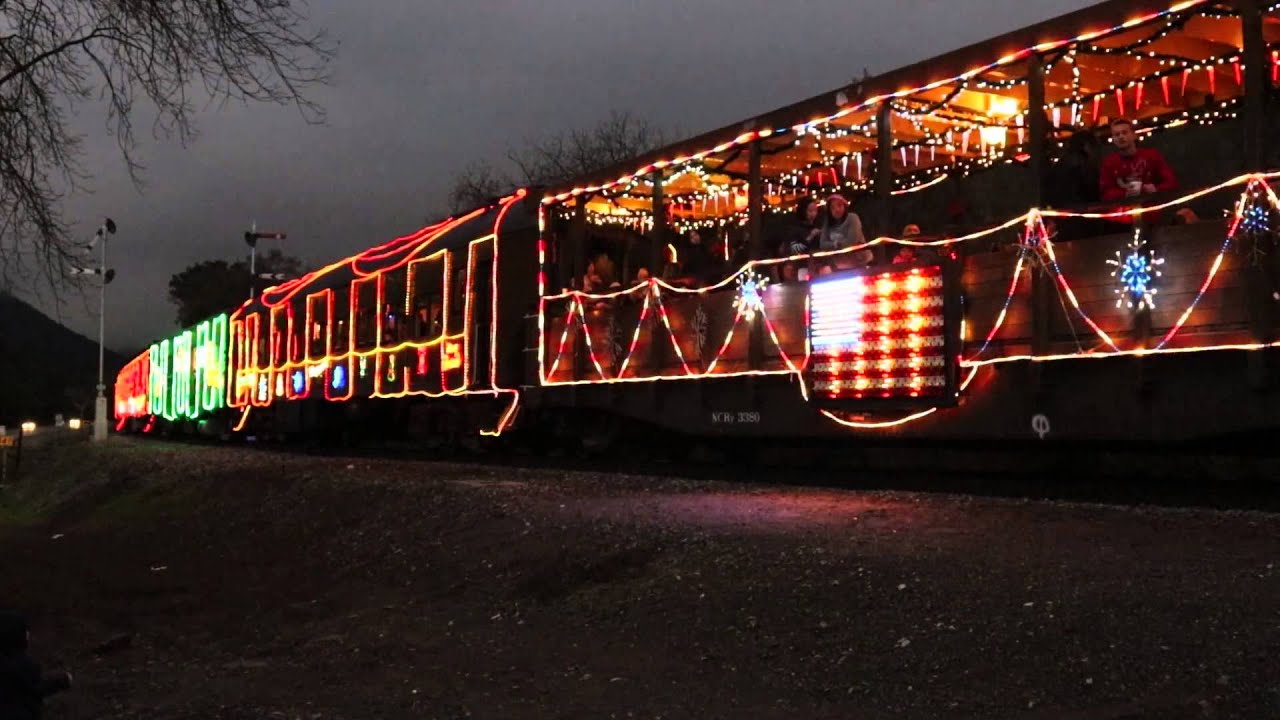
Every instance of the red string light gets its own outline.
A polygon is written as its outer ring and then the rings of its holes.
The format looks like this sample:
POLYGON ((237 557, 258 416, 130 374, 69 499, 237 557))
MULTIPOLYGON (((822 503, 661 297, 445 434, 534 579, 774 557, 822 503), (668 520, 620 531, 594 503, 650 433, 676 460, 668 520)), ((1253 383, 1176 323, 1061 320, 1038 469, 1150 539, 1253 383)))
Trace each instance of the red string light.
POLYGON ((122 419, 145 416, 150 414, 149 390, 150 374, 150 350, 140 354, 128 362, 118 373, 113 392, 114 397, 115 415, 122 419))
POLYGON ((498 271, 501 226, 512 206, 528 192, 522 190, 499 201, 492 234, 468 242, 462 329, 450 326, 453 254, 442 249, 423 258, 422 254, 449 232, 489 211, 486 207, 437 224, 333 264, 264 293, 264 307, 269 313, 268 357, 259 357, 261 314, 244 305, 232 318, 231 387, 229 394, 232 406, 243 409, 238 429, 245 427, 251 406, 267 406, 279 398, 290 400, 306 397, 314 380, 323 377, 325 400, 339 402, 354 399, 361 375, 355 372, 373 358, 372 398, 396 398, 414 394, 429 397, 485 395, 509 399, 494 429, 480 431, 487 435, 499 435, 510 425, 518 408, 519 390, 498 387, 498 271), (400 304, 387 296, 386 274, 405 267, 405 307, 411 307, 413 270, 422 263, 439 261, 442 273, 441 331, 437 337, 422 341, 406 341, 393 345, 384 331, 384 308, 400 304), (486 243, 491 244, 489 325, 490 365, 487 380, 473 379, 471 345, 476 325, 474 294, 479 252, 486 243), (291 299, 318 278, 346 264, 356 277, 349 284, 343 341, 335 341, 335 297, 331 288, 306 296, 306 330, 300 333, 295 326, 291 299), (415 385, 429 362, 432 348, 440 354, 440 391, 415 385), (305 389, 295 390, 293 373, 305 373, 305 389), (369 349, 356 349, 361 337, 373 335, 369 349), (371 315, 362 316, 369 294, 373 299, 371 315), (417 362, 404 362, 401 353, 417 353, 417 362), (324 327, 317 326, 316 313, 324 312, 324 327), (324 337, 323 352, 315 348, 320 335, 324 337), (449 368, 451 358, 457 359, 457 370, 449 368))
MULTIPOLYGON (((1077 353, 1043 356, 1013 356, 979 360, 980 356, 1002 327, 1025 266, 1025 252, 1019 255, 1002 309, 979 351, 972 357, 960 363, 971 370, 961 386, 962 391, 969 385, 978 369, 987 365, 1022 360, 1041 362, 1061 360, 1232 349, 1253 350, 1274 346, 1259 344, 1166 349, 1162 346, 1176 334, 1210 285, 1222 263, 1222 253, 1215 259, 1197 297, 1156 349, 1120 350, 1112 338, 1085 313, 1057 262, 1053 244, 1045 237, 1042 246, 1058 285, 1073 308, 1107 346, 1109 351, 1082 351, 1077 353)), ((1024 232, 1044 234, 1043 217, 1131 218, 1162 210, 1232 186, 1247 184, 1245 194, 1261 190, 1278 209, 1280 204, 1267 182, 1280 177, 1280 173, 1244 175, 1164 203, 1103 213, 1084 213, 1050 210, 1033 210, 998 226, 958 238, 930 241, 906 240, 881 237, 858 246, 825 253, 815 253, 813 257, 845 254, 883 243, 917 246, 944 246, 979 238, 1022 224, 1027 228, 1024 232)), ((541 374, 545 385, 597 384, 601 382, 645 382, 716 377, 721 378, 775 375, 802 375, 811 360, 812 352, 807 343, 804 363, 798 366, 783 352, 771 319, 766 316, 762 318, 787 367, 786 371, 757 371, 714 373, 715 367, 728 348, 740 317, 736 318, 706 372, 693 374, 687 367, 684 375, 658 375, 647 377, 605 379, 600 367, 601 380, 564 381, 552 380, 572 329, 570 324, 586 299, 609 300, 644 286, 598 294, 569 291, 542 299, 541 321, 545 315, 548 302, 568 298, 570 302, 555 361, 550 372, 541 374)), ((869 422, 850 421, 826 410, 823 414, 841 425, 859 429, 880 429, 896 427, 933 414, 937 407, 890 420, 869 422)), ((692 289, 674 287, 656 279, 647 281, 646 291, 653 292, 656 301, 661 303, 661 291, 683 294, 699 294, 721 290, 734 280, 736 275, 708 287, 692 289)), ((749 262, 743 270, 805 259, 804 255, 749 262)), ((1243 208, 1243 196, 1228 236, 1235 234, 1243 208)), ((679 344, 667 317, 663 322, 674 345, 679 344)), ((540 367, 547 344, 544 337, 540 345, 540 367)), ((633 351, 638 338, 638 328, 627 356, 633 351)))

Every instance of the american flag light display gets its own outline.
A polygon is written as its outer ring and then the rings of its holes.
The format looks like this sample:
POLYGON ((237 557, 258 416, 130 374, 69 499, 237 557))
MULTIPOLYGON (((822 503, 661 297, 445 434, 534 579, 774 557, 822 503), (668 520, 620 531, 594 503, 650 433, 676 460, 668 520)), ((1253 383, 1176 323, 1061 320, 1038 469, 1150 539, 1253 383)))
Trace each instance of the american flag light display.
POLYGON ((810 338, 812 347, 811 376, 816 397, 831 399, 892 398, 928 397, 946 394, 948 377, 943 268, 935 266, 851 276, 834 276, 817 279, 810 286, 810 338))

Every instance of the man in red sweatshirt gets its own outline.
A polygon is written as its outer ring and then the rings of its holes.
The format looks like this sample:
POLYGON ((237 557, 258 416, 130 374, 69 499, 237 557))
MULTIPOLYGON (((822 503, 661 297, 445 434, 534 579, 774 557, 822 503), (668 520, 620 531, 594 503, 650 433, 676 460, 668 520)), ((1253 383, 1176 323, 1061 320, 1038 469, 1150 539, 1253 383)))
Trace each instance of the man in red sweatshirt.
POLYGON ((1101 196, 1104 201, 1113 201, 1177 189, 1177 182, 1172 170, 1161 154, 1156 150, 1148 148, 1139 148, 1136 143, 1137 139, 1132 122, 1125 119, 1116 119, 1110 123, 1112 145, 1118 150, 1104 159, 1100 172, 1100 186, 1101 196))

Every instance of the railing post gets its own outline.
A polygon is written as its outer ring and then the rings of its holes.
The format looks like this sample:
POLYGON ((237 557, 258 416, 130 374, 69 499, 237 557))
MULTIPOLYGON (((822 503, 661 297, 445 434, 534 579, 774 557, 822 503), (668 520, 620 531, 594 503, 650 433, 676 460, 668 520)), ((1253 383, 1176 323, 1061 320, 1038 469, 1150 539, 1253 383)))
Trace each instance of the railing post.
MULTIPOLYGON (((662 170, 657 170, 650 175, 653 188, 652 197, 651 266, 650 270, 652 277, 662 277, 665 264, 664 258, 667 234, 664 174, 662 170)), ((667 354, 663 352, 664 344, 660 338, 664 337, 665 329, 656 306, 649 319, 651 329, 648 353, 653 374, 661 374, 667 354)), ((656 406, 658 402, 657 381, 649 384, 650 399, 656 406)))
MULTIPOLYGON (((1027 90, 1028 96, 1027 111, 1029 119, 1030 140, 1028 150, 1030 158, 1028 166, 1031 173, 1030 198, 1032 207, 1039 208, 1043 201, 1043 185, 1044 169, 1047 165, 1045 154, 1047 149, 1048 125, 1044 112, 1045 94, 1044 68, 1042 58, 1034 53, 1028 60, 1027 90)), ((1043 355, 1048 353, 1051 339, 1050 324, 1052 305, 1053 279, 1042 265, 1033 266, 1031 277, 1032 309, 1032 355, 1043 355)), ((1041 364, 1037 363, 1033 365, 1033 380, 1038 389, 1041 378, 1041 364)))
POLYGON ((1244 74, 1244 104, 1242 116, 1245 133, 1244 146, 1246 172, 1260 172, 1265 170, 1267 151, 1266 119, 1270 73, 1269 55, 1263 27, 1263 11, 1260 0, 1236 0, 1241 21, 1244 74))
POLYGON ((750 246, 750 259, 755 260, 765 258, 767 254, 763 234, 763 216, 765 200, 761 168, 761 144, 759 140, 751 143, 749 147, 748 170, 748 231, 750 246))
MULTIPOLYGON (((1244 75, 1244 104, 1242 115, 1245 172, 1262 172, 1266 170, 1267 152, 1266 118, 1270 78, 1268 50, 1263 28, 1263 9, 1260 0, 1235 0, 1241 22, 1244 75)), ((1271 342, 1274 338, 1275 313, 1268 267, 1276 261, 1269 255, 1247 268, 1246 287, 1247 316, 1253 340, 1260 343, 1271 342)), ((1266 360, 1269 352, 1250 352, 1248 356, 1248 374, 1250 385, 1256 389, 1263 389, 1269 382, 1266 360)))
MULTIPOLYGON (((766 256, 764 239, 762 235, 764 201, 763 184, 761 178, 761 143, 757 141, 750 144, 749 150, 748 191, 748 229, 750 245, 750 258, 754 260, 761 259, 766 256)), ((756 314, 751 321, 748 351, 748 362, 751 370, 759 370, 763 367, 764 357, 764 331, 762 319, 756 314)))
POLYGON ((586 210, 587 196, 579 196, 575 206, 570 228, 568 247, 564 248, 561 257, 561 266, 568 271, 566 277, 562 277, 561 281, 567 286, 576 287, 585 274, 585 261, 587 226, 586 210))
POLYGON ((652 203, 651 209, 652 219, 650 264, 650 274, 654 277, 661 277, 665 264, 665 250, 667 234, 666 219, 664 177, 663 171, 659 170, 651 173, 651 180, 653 184, 652 203))
POLYGON ((876 124, 877 136, 876 168, 873 191, 876 202, 876 221, 872 229, 878 235, 892 235, 893 150, 892 113, 891 100, 883 100, 878 108, 876 124))
MULTIPOLYGON (((578 198, 571 224, 568 247, 564 249, 568 261, 562 256, 561 265, 569 265, 568 286, 581 290, 585 273, 586 231, 586 210, 587 196, 583 195, 578 198)), ((588 361, 586 347, 585 336, 588 331, 586 324, 586 313, 582 312, 582 326, 574 338, 573 351, 572 376, 575 381, 584 379, 588 361)))

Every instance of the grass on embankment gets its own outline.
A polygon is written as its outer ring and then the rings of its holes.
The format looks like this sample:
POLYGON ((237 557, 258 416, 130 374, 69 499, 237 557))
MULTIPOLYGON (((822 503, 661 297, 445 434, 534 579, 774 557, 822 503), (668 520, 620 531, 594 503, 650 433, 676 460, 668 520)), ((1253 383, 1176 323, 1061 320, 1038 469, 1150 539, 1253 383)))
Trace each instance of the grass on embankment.
POLYGON ((82 443, 27 448, 17 472, 11 467, 5 484, 0 487, 0 529, 30 527, 61 521, 97 525, 109 525, 158 510, 181 500, 181 485, 164 477, 165 458, 176 449, 157 443, 141 443, 112 439, 104 445, 82 443))

